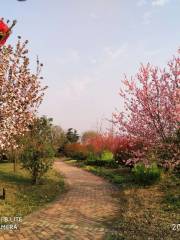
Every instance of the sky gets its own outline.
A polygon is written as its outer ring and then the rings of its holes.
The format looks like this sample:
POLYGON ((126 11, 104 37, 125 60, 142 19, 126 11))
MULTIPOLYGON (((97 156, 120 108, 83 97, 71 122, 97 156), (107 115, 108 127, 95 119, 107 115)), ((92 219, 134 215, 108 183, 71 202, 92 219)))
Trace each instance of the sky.
POLYGON ((96 130, 102 127, 106 128, 108 124, 107 119, 111 119, 112 112, 116 109, 122 109, 123 105, 118 93, 122 85, 122 81, 125 73, 129 78, 136 73, 141 63, 146 64, 148 61, 154 65, 164 66, 168 61, 175 54, 180 46, 180 0, 28 0, 24 2, 20 2, 16 0, 0 0, 0 17, 11 20, 16 19, 18 22, 8 42, 13 45, 16 45, 18 35, 22 36, 23 40, 29 39, 28 49, 29 48, 32 70, 35 66, 37 54, 44 64, 42 85, 48 85, 43 102, 39 110, 39 115, 45 115, 54 119, 54 123, 66 129, 71 127, 76 129, 80 132, 87 130, 96 130))

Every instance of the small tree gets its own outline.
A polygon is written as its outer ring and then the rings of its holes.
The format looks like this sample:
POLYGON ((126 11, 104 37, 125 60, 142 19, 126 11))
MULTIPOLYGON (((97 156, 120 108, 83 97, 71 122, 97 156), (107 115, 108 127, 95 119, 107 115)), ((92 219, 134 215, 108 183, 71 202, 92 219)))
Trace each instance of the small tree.
POLYGON ((146 162, 147 159, 152 160, 155 156, 159 163, 164 166, 168 166, 177 167, 179 164, 179 146, 168 139, 173 139, 175 134, 179 130, 180 110, 180 91, 179 93, 180 85, 180 58, 174 56, 172 60, 168 64, 166 68, 162 69, 149 64, 141 66, 135 78, 128 79, 125 76, 124 82, 124 88, 122 87, 120 91, 120 95, 123 99, 125 104, 125 110, 123 111, 114 113, 114 124, 118 127, 120 132, 128 136, 136 138, 146 146, 133 152, 132 158, 128 160, 133 164, 138 160, 146 162))
POLYGON ((22 141, 24 147, 21 156, 21 160, 23 168, 27 169, 30 173, 32 177, 32 182, 33 184, 37 184, 42 176, 52 167, 54 153, 52 145, 51 126, 52 119, 49 119, 45 117, 43 117, 35 119, 34 123, 29 126, 29 131, 24 137, 22 141))

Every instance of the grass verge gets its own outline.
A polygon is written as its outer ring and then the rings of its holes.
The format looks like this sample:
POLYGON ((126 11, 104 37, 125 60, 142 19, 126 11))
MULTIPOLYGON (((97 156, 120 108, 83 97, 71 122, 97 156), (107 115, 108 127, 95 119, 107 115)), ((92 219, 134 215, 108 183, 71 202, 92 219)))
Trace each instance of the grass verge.
POLYGON ((81 162, 73 160, 67 160, 66 162, 80 167, 106 179, 119 187, 115 197, 119 202, 119 210, 114 218, 104 219, 104 223, 115 233, 105 235, 105 240, 115 239, 120 240, 124 239, 129 240, 142 240, 146 239, 153 240, 164 240, 179 239, 180 233, 180 229, 177 224, 180 224, 180 178, 172 174, 164 173, 160 182, 158 182, 149 186, 138 185, 133 180, 133 175, 129 169, 125 168, 112 169, 108 168, 93 166, 88 166, 81 162))
POLYGON ((6 190, 6 199, 4 200, 0 199, 0 216, 6 217, 24 216, 45 205, 55 199, 56 196, 63 192, 64 188, 64 182, 62 176, 57 172, 53 169, 48 172, 44 177, 41 182, 41 184, 35 185, 31 185, 31 180, 29 174, 19 166, 16 173, 13 172, 13 165, 10 163, 0 163, 0 192, 4 187, 6 190))

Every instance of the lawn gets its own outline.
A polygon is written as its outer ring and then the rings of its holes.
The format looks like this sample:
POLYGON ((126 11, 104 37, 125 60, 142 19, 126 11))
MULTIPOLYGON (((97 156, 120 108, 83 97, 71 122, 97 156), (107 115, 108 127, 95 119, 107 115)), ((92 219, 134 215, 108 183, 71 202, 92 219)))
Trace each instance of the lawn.
POLYGON ((0 199, 0 216, 14 217, 15 216, 24 216, 44 206, 55 199, 57 195, 61 194, 64 190, 64 182, 62 176, 53 169, 51 170, 45 175, 40 184, 36 185, 31 185, 31 180, 29 174, 18 166, 16 174, 13 171, 13 165, 10 163, 0 163, 0 192, 4 187, 6 190, 6 199, 4 200, 0 199))
POLYGON ((176 225, 180 223, 180 177, 172 174, 164 173, 160 182, 154 184, 149 186, 140 186, 133 181, 133 176, 130 170, 123 167, 115 169, 95 166, 88 166, 79 161, 71 160, 66 161, 66 162, 80 167, 104 178, 116 185, 119 188, 118 195, 120 210, 116 217, 107 222, 106 223, 116 231, 118 232, 116 236, 108 236, 107 239, 125 239, 129 240, 134 239, 147 239, 147 235, 151 239, 168 239, 178 239, 180 232, 180 225, 176 225))

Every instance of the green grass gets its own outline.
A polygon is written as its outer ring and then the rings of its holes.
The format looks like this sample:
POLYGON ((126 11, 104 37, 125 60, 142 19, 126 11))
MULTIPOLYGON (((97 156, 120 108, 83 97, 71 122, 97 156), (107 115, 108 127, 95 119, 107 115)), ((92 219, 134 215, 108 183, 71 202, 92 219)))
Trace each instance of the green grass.
POLYGON ((120 210, 116 217, 110 221, 109 226, 113 226, 115 229, 119 229, 119 235, 108 235, 104 240, 117 239, 147 239, 148 236, 152 239, 177 239, 180 233, 179 231, 174 232, 172 229, 172 224, 178 224, 180 221, 180 179, 172 175, 164 174, 161 181, 151 185, 152 186, 146 186, 140 185, 133 181, 133 174, 129 170, 124 168, 116 169, 111 169, 93 166, 84 166, 83 168, 97 175, 98 175, 119 186, 119 192, 116 197, 119 199, 120 206, 120 210))
POLYGON ((125 238, 119 233, 108 233, 107 237, 106 235, 104 239, 105 240, 125 240, 125 238))
POLYGON ((13 165, 10 163, 0 163, 0 192, 4 187, 6 190, 6 199, 4 200, 0 199, 0 216, 24 216, 44 206, 48 203, 54 200, 64 189, 64 182, 62 176, 54 170, 51 170, 45 175, 40 184, 36 185, 31 185, 31 180, 29 175, 26 171, 21 169, 19 165, 16 173, 13 172, 13 165))
POLYGON ((109 169, 104 167, 90 166, 86 166, 82 167, 86 170, 87 170, 99 176, 103 177, 107 179, 111 182, 119 185, 123 185, 123 184, 127 183, 127 178, 128 176, 130 181, 130 176, 129 174, 125 176, 124 177, 121 173, 120 175, 120 170, 114 169, 109 169), (125 178, 126 176, 126 180, 125 178))
POLYGON ((95 166, 85 165, 86 161, 81 161, 69 159, 65 159, 65 162, 82 168, 91 172, 99 176, 103 177, 109 181, 115 184, 123 186, 125 185, 134 184, 131 172, 126 168, 111 168, 95 166))
POLYGON ((165 194, 162 202, 164 205, 164 209, 165 211, 176 212, 180 210, 180 176, 171 175, 165 178, 167 179, 164 180, 164 184, 162 185, 162 189, 165 194))
POLYGON ((121 167, 117 169, 93 166, 88 166, 77 161, 69 162, 69 163, 80 167, 106 179, 116 185, 120 190, 113 194, 119 202, 119 210, 113 218, 104 219, 104 223, 111 229, 119 233, 107 233, 103 240, 119 239, 134 240, 154 239, 159 240, 163 239, 167 240, 174 239, 179 239, 180 231, 173 231, 172 224, 176 224, 180 223, 180 178, 172 174, 163 173, 160 181, 148 186, 144 186, 136 183, 133 178, 133 175, 129 169, 121 167))

